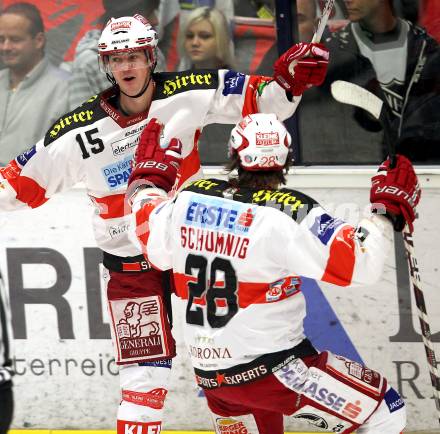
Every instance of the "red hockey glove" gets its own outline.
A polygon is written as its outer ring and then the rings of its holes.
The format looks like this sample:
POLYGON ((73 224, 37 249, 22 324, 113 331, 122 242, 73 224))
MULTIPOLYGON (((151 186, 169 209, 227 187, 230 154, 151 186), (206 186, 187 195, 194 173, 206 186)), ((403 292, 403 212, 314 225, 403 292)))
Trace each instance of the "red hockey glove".
POLYGON ((396 156, 396 166, 390 169, 390 160, 388 159, 379 167, 378 172, 372 179, 372 185, 370 193, 370 201, 372 205, 373 212, 377 212, 380 208, 380 204, 386 208, 386 215, 392 220, 395 231, 402 231, 407 222, 412 232, 413 228, 413 222, 416 216, 416 207, 420 199, 421 192, 414 169, 410 161, 402 155, 396 156))
POLYGON ((157 119, 153 118, 149 122, 142 133, 140 139, 135 155, 134 166, 128 182, 129 185, 138 179, 143 179, 157 187, 169 192, 174 184, 180 165, 181 160, 182 144, 179 139, 173 138, 166 149, 160 147, 159 140, 164 126, 157 119))
POLYGON ((317 86, 323 83, 327 70, 329 55, 328 51, 323 44, 307 43, 299 43, 294 45, 282 55, 277 60, 274 65, 274 78, 280 86, 295 96, 300 96, 307 89, 313 86, 317 86))

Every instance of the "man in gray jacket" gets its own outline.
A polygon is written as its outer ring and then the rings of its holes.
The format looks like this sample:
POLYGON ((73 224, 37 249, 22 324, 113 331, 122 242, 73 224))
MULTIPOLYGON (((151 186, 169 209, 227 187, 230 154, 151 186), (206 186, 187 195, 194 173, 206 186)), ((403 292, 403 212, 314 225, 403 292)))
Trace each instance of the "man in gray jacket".
POLYGON ((60 69, 49 63, 44 54, 45 38, 43 22, 39 11, 34 5, 27 3, 14 3, 0 12, 0 59, 6 68, 0 71, 0 166, 4 165, 17 155, 28 148, 39 139, 53 122, 68 109, 68 74, 60 69))

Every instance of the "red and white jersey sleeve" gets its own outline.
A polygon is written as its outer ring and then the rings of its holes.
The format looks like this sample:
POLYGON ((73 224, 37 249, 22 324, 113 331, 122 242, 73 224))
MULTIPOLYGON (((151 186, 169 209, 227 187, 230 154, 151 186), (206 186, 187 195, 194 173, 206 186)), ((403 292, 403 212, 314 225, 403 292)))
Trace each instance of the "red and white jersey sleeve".
POLYGON ((251 76, 229 70, 219 70, 219 86, 216 92, 215 97, 204 122, 205 125, 212 123, 237 123, 237 114, 241 117, 257 112, 268 113, 275 113, 280 120, 284 120, 292 116, 302 97, 292 97, 292 101, 288 99, 285 90, 278 85, 272 78, 261 76, 251 76))
POLYGON ((146 252, 151 263, 162 269, 173 268, 177 295, 186 301, 185 338, 195 367, 206 370, 225 369, 251 360, 262 355, 292 348, 304 339, 303 322, 305 315, 305 302, 301 289, 302 276, 343 286, 369 284, 379 279, 390 244, 392 228, 385 218, 377 217, 363 220, 356 228, 330 215, 310 197, 294 190, 231 190, 225 181, 211 179, 196 181, 179 193, 177 197, 157 206, 150 215, 146 252))
POLYGON ((84 179, 84 174, 82 170, 81 155, 65 135, 59 140, 45 145, 45 139, 40 140, 37 144, 11 161, 6 167, 0 168, 0 211, 8 211, 27 207, 34 208, 43 204, 53 195, 69 188, 84 179))
POLYGON ((373 215, 360 221, 358 227, 353 227, 340 219, 332 217, 320 205, 315 205, 308 213, 305 219, 293 226, 287 215, 280 216, 280 227, 286 227, 286 231, 277 231, 273 234, 275 243, 284 246, 282 255, 278 260, 287 268, 293 270, 300 270, 301 275, 341 286, 369 285, 376 282, 382 274, 384 263, 390 247, 392 230, 391 223, 384 217, 373 215), (296 248, 301 245, 300 253, 296 248))

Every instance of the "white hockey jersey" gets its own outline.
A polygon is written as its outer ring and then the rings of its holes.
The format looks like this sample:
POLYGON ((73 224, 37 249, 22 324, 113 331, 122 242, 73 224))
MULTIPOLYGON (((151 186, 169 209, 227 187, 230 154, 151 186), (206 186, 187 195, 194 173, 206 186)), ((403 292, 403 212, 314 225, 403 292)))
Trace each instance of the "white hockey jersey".
POLYGON ((145 234, 145 252, 150 262, 156 267, 163 270, 172 268, 175 278, 176 294, 186 301, 185 339, 195 368, 211 371, 250 362, 260 356, 293 348, 304 339, 303 322, 305 315, 305 302, 301 289, 301 275, 342 286, 374 283, 380 277, 391 241, 392 227, 385 217, 377 216, 362 220, 356 228, 330 215, 317 203, 306 195, 290 189, 270 190, 231 189, 226 181, 205 179, 193 182, 172 200, 165 201, 148 212, 148 205, 138 211, 136 217, 139 223, 148 217, 150 231, 145 234))
MULTIPOLYGON (((114 87, 94 97, 75 110, 61 117, 38 143, 0 170, 0 211, 6 211, 27 207, 33 208, 42 205, 53 195, 70 187, 79 182, 83 182, 97 210, 94 220, 94 229, 98 246, 108 253, 123 257, 140 255, 139 247, 129 240, 129 219, 130 209, 124 201, 128 178, 131 171, 131 162, 141 133, 150 118, 155 117, 165 124, 164 141, 177 137, 182 140, 184 161, 181 167, 180 184, 191 177, 200 175, 200 162, 196 145, 202 126, 212 123, 237 123, 244 115, 259 111, 276 113, 280 119, 286 119, 293 114, 300 98, 289 101, 284 90, 268 77, 250 76, 230 70, 199 70, 174 73, 159 73, 154 75, 155 91, 149 112, 126 117, 111 102, 115 95, 114 87)), ((26 120, 22 119, 24 129, 26 120)))

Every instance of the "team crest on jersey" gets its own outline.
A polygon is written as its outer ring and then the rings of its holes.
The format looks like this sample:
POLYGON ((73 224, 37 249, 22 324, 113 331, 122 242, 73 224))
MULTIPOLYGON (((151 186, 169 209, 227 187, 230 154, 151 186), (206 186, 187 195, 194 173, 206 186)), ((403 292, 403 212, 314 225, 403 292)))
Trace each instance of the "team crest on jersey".
POLYGON ((238 203, 228 202, 214 198, 205 198, 201 202, 200 197, 194 196, 189 202, 185 217, 184 223, 187 225, 237 234, 246 234, 250 229, 254 220, 256 207, 238 203))
POLYGON ((131 162, 134 156, 131 154, 124 159, 118 162, 109 165, 102 168, 101 170, 107 184, 110 190, 113 190, 125 186, 127 183, 132 170, 131 166, 131 162))

